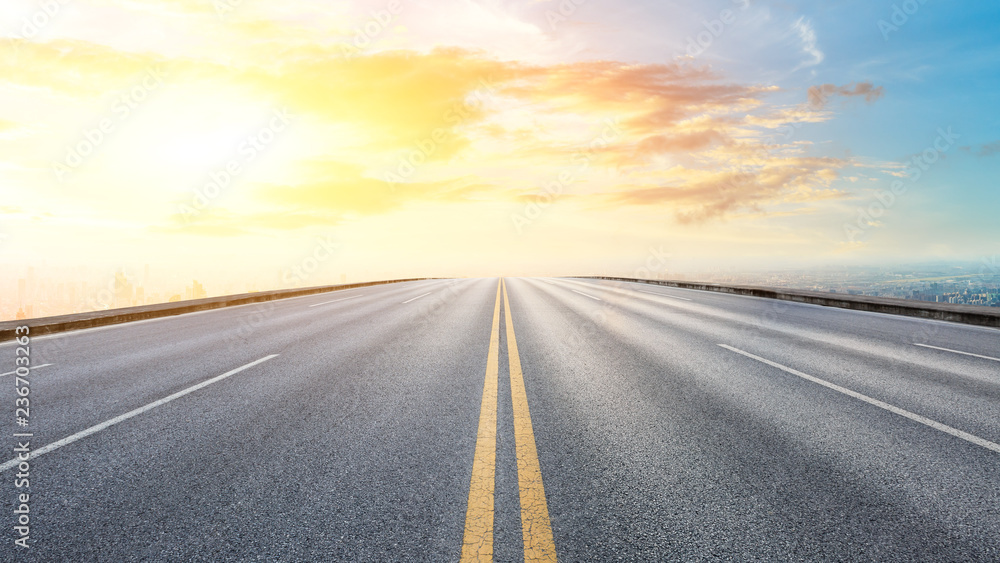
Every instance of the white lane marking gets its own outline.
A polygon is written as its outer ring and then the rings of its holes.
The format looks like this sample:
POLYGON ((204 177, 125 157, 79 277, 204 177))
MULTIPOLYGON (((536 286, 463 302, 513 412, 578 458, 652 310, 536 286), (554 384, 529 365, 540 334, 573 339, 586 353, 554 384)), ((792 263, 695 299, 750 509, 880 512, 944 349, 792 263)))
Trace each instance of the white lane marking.
POLYGON ((642 290, 634 290, 643 293, 667 297, 682 300, 688 301, 692 301, 691 299, 672 295, 646 291, 642 290))
MULTIPOLYGON (((31 370, 33 370, 53 365, 54 364, 48 363, 44 364, 43 364, 35 366, 27 366, 31 370)), ((13 371, 12 371, 0 374, 0 377, 15 374, 17 370, 13 371)))
MULTIPOLYGON (((247 369, 277 357, 279 354, 272 354, 195 385, 106 421, 32 451, 29 456, 31 460, 119 423, 193 392, 201 389, 247 369)), ((0 465, 0 472, 15 467, 21 460, 15 458, 0 465)))
MULTIPOLYGON (((278 304, 298 299, 309 298, 314 298, 318 296, 327 295, 331 293, 339 293, 357 290, 358 289, 365 289, 365 286, 341 290, 335 290, 326 292, 314 293, 294 297, 284 298, 267 301, 262 301, 235 306, 212 309, 205 311, 197 311, 193 313, 187 313, 186 315, 230 309, 252 305, 260 305, 270 303, 278 304)), ((148 319, 151 320, 159 320, 159 318, 155 319, 148 319)), ((140 323, 145 321, 136 321, 140 323)), ((163 317, 167 319, 171 317, 163 317)))
POLYGON ((423 297, 428 295, 433 292, 429 292, 422 295, 413 298, 403 302, 401 303, 404 304, 409 303, 423 297))
POLYGON ((960 354, 1000 362, 1000 358, 998 358, 982 355, 950 349, 929 345, 924 344, 914 343, 914 345, 922 347, 928 348, 960 354))
POLYGON ((601 301, 602 299, 599 298, 576 290, 570 290, 581 295, 583 295, 592 299, 601 301))
POLYGON ((318 306, 332 303, 341 301, 355 298, 363 296, 364 295, 357 295, 355 296, 328 301, 311 305, 307 306, 310 308, 318 306))
POLYGON ((818 384, 912 420, 995 452, 1000 453, 1000 444, 995 443, 938 422, 854 391, 820 379, 758 356, 724 344, 718 344, 719 346, 818 384))
POLYGON ((540 280, 548 284, 552 285, 556 285, 555 283, 544 279, 540 280))

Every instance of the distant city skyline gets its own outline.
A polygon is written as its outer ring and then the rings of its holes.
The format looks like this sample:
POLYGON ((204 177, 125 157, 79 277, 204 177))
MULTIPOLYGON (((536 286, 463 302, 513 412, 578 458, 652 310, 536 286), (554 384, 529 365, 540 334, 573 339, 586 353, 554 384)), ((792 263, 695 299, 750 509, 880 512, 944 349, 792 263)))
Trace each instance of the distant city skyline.
MULTIPOLYGON (((30 266, 25 268, 25 275, 16 279, 16 291, 2 291, 6 298, 0 298, 0 320, 24 319, 135 306, 209 297, 205 287, 196 279, 190 280, 186 286, 177 286, 171 282, 155 281, 150 277, 148 264, 141 274, 130 274, 123 270, 114 271, 104 283, 88 280, 80 280, 80 273, 62 276, 55 272, 30 266)), ((253 284, 246 284, 244 291, 257 291, 253 284)))
MULTIPOLYGON (((992 307, 1000 307, 1000 257, 995 256, 975 262, 932 263, 873 267, 840 265, 805 270, 794 269, 733 272, 722 269, 685 272, 672 270, 665 263, 640 266, 632 270, 609 270, 581 272, 576 275, 606 275, 652 279, 711 282, 791 288, 992 307)), ((321 275, 302 279, 295 283, 275 286, 254 281, 206 284, 196 279, 181 282, 155 278, 147 264, 140 272, 113 271, 103 284, 91 281, 74 281, 79 272, 65 279, 54 271, 26 267, 24 276, 16 279, 16 289, 0 286, 0 321, 40 317, 253 292, 271 289, 328 285, 385 279, 371 273, 349 277, 347 273, 321 275)))

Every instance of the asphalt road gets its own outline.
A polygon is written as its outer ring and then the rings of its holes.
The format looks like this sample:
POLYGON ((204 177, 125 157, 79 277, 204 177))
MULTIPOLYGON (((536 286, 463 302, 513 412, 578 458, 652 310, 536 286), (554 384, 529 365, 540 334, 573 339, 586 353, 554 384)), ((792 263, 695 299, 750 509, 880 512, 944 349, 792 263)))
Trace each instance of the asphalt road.
MULTIPOLYGON (((491 551, 495 561, 540 560, 581 561, 999 561, 1000 550, 1000 330, 641 284, 562 279, 507 279, 507 305, 495 279, 421 281, 364 288, 34 338, 30 347, 31 372, 29 427, 16 427, 14 375, 0 375, 3 440, 0 479, 1 561, 450 561, 491 551), (30 493, 30 549, 15 546, 17 494, 30 493), (30 440, 30 487, 15 488, 17 440, 30 440)), ((15 343, 0 344, 0 374, 15 369, 15 343)))

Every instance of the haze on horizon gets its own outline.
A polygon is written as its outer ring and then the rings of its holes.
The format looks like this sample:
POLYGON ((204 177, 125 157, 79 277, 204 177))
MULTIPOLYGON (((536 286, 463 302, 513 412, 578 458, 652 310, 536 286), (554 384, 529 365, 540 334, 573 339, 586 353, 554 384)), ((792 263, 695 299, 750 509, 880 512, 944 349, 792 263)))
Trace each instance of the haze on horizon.
POLYGON ((960 260, 976 262, 998 253, 1000 144, 997 107, 1000 5, 903 2, 906 14, 889 2, 700 2, 416 1, 54 0, 8 0, 0 11, 0 260, 7 285, 31 265, 106 277, 151 265, 154 271, 230 284, 252 279, 262 289, 379 277, 633 273, 652 256, 666 256, 662 269, 670 272, 960 260), (318 252, 327 254, 314 276, 290 283, 288 272, 318 252))

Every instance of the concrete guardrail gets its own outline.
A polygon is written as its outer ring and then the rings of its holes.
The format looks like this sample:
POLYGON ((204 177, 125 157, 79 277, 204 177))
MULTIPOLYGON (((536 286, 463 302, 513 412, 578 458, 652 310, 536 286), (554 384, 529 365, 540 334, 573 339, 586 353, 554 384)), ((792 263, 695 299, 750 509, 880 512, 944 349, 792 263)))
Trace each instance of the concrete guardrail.
POLYGON ((32 337, 55 333, 177 315, 194 312, 323 293, 368 286, 424 280, 434 278, 414 278, 408 279, 367 282, 330 286, 268 291, 131 307, 30 319, 0 322, 0 342, 14 340, 16 327, 21 326, 28 326, 32 337))
POLYGON ((919 301, 895 298, 889 298, 803 290, 749 286, 733 286, 694 282, 643 279, 597 276, 578 276, 579 279, 594 279, 614 281, 634 282, 672 287, 766 298, 848 309, 939 320, 981 326, 1000 328, 1000 308, 919 301))

